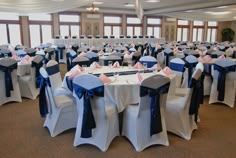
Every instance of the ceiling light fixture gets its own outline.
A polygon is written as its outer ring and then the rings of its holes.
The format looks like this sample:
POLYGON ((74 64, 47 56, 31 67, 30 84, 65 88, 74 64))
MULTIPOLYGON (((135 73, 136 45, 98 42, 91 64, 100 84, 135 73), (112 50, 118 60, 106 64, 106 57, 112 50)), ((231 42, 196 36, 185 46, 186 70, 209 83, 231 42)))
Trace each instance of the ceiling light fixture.
POLYGON ((91 6, 86 8, 86 10, 92 13, 94 13, 99 10, 99 8, 94 6, 94 3, 92 2, 91 6))
POLYGON ((145 2, 152 3, 160 2, 160 0, 148 0, 145 2))
POLYGON ((192 12, 193 12, 193 10, 186 10, 188 11, 184 11, 189 13, 192 12))
POLYGON ((104 3, 105 2, 99 1, 94 1, 93 4, 98 5, 100 5, 104 3))
POLYGON ((129 3, 125 3, 124 6, 127 7, 134 7, 134 4, 129 3))
POLYGON ((236 15, 235 17, 232 18, 236 19, 236 15))
POLYGON ((206 12, 204 13, 215 15, 223 15, 231 13, 229 11, 221 12, 212 12, 208 11, 210 12, 206 12))
POLYGON ((216 7, 219 8, 227 8, 229 6, 218 6, 220 7, 216 7))

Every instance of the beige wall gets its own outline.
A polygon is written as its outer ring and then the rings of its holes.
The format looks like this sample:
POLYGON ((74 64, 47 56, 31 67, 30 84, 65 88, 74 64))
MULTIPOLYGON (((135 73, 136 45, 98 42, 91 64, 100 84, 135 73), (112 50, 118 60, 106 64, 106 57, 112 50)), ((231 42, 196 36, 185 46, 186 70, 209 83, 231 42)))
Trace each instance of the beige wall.
POLYGON ((236 42, 236 23, 235 25, 236 21, 228 21, 226 22, 219 22, 218 37, 218 41, 221 41, 222 40, 222 36, 221 33, 224 28, 231 28, 235 33, 234 40, 232 41, 236 42))
POLYGON ((30 39, 29 29, 28 16, 22 16, 20 17, 21 21, 21 27, 22 39, 22 43, 23 45, 28 47, 30 46, 30 42, 29 37, 30 39))

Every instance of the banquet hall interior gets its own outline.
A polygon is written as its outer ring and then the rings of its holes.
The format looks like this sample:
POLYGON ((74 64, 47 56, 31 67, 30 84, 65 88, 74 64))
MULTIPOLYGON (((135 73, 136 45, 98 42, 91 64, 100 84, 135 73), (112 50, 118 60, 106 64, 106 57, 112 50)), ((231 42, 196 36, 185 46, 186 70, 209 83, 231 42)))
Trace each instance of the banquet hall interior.
POLYGON ((201 157, 216 158, 235 158, 236 136, 236 112, 235 108, 236 80, 236 0, 102 0, 14 0, 8 1, 0 0, 0 150, 0 157, 5 158, 23 157, 48 158, 60 157, 79 158, 101 157, 146 158, 158 157, 167 158, 197 158, 201 157))

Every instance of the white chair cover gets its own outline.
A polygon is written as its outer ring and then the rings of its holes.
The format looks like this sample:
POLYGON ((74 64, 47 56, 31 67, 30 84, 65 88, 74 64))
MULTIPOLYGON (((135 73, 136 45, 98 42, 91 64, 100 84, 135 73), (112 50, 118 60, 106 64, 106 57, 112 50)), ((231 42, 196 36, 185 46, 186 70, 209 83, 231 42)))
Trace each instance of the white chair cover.
MULTIPOLYGON (((123 122, 122 135, 127 137, 133 145, 137 151, 141 151, 150 146, 156 144, 161 144, 167 146, 169 145, 166 128, 165 121, 164 110, 166 102, 166 98, 170 82, 170 81, 167 77, 160 75, 156 75, 146 79, 141 82, 140 90, 142 95, 143 87, 150 89, 156 90, 159 88, 158 92, 160 95, 159 102, 159 109, 157 105, 156 109, 152 106, 152 110, 151 110, 150 106, 151 102, 151 98, 148 93, 148 95, 140 96, 140 100, 138 105, 128 105, 124 112, 123 122), (156 119, 150 119, 156 116, 159 118, 158 121, 152 121, 156 119), (150 111, 156 111, 156 113, 152 115, 150 111), (155 126, 156 124, 159 128, 156 129, 155 126), (153 124, 154 126, 150 125, 153 124)), ((158 94, 154 94, 154 98, 158 94)))
MULTIPOLYGON (((86 75, 81 75, 74 78, 73 82, 74 88, 73 94, 76 99, 77 106, 77 110, 79 114, 76 132, 74 142, 74 147, 83 144, 91 144, 97 146, 100 150, 105 151, 107 150, 111 142, 115 137, 119 135, 118 122, 118 118, 117 111, 115 107, 111 105, 105 105, 103 96, 104 94, 104 85, 102 81, 97 77, 89 74, 84 74, 86 75), (95 126, 91 127, 86 133, 86 128, 84 131, 84 126, 88 125, 85 118, 89 114, 84 112, 84 107, 89 108, 87 103, 85 107, 85 97, 84 95, 79 98, 81 90, 88 91, 93 91, 97 88, 101 89, 100 94, 102 96, 97 96, 95 95, 89 99, 91 103, 91 111, 95 121, 95 126)), ((91 117, 87 118, 91 120, 91 117)))
POLYGON ((22 98, 23 97, 29 98, 34 100, 35 99, 36 99, 39 93, 39 81, 40 77, 39 70, 40 68, 43 64, 43 57, 38 55, 33 58, 31 66, 31 72, 32 73, 21 76, 18 77, 19 85, 22 98))
POLYGON ((171 59, 170 62, 169 66, 172 71, 176 74, 176 88, 180 88, 182 84, 183 76, 184 71, 185 73, 185 63, 182 59, 178 58, 173 58, 175 59, 171 59))
MULTIPOLYGON (((13 59, 7 58, 3 58, 1 59, 0 60, 0 86, 1 84, 0 93, 0 105, 4 104, 8 102, 14 101, 18 102, 22 102, 20 91, 17 78, 17 64, 15 60, 13 59), (5 74, 4 68, 7 72, 8 70, 6 69, 11 69, 10 71, 11 73, 7 75, 10 75, 11 77, 11 83, 7 84, 6 83, 5 78, 6 72, 5 74), (9 84, 12 84, 12 87, 13 89, 10 88, 9 84), (9 90, 8 92, 6 89, 6 88, 9 90)), ((8 78, 9 80, 9 77, 8 78)))
MULTIPOLYGON (((40 87, 45 89, 40 89, 40 94, 41 92, 39 99, 41 102, 40 107, 41 116, 43 117, 47 116, 46 117, 43 127, 47 127, 49 130, 51 137, 54 137, 66 130, 76 127, 77 123, 78 114, 76 108, 76 104, 74 98, 66 95, 54 96, 52 92, 52 87, 50 87, 48 83, 44 83, 46 87, 40 87), (44 103, 42 99, 40 98, 44 96, 43 95, 42 91, 45 91, 46 99, 44 103), (45 108, 45 106, 49 108, 45 111, 41 110, 43 108, 45 108)), ((40 73, 42 77, 42 80, 50 82, 50 80, 48 80, 49 77, 46 71, 42 66, 40 69, 40 73)))
POLYGON ((55 60, 51 60, 47 63, 46 68, 46 70, 49 76, 50 82, 51 82, 51 86, 53 94, 54 95, 56 96, 61 95, 72 95, 72 93, 68 90, 62 87, 62 80, 61 75, 59 69, 59 65, 55 60))
MULTIPOLYGON (((195 116, 197 113, 195 115, 193 114, 190 115, 190 105, 193 103, 190 101, 194 101, 198 99, 196 98, 192 98, 193 90, 193 88, 188 88, 185 96, 169 95, 168 96, 166 104, 165 118, 166 122, 167 131, 171 132, 185 139, 190 140, 191 138, 191 134, 194 129, 197 129, 197 125, 195 121, 195 116)), ((192 75, 192 79, 199 80, 202 74, 201 70, 197 69, 192 75)))
POLYGON ((213 83, 212 83, 210 96, 209 103, 210 104, 218 102, 223 103, 233 108, 235 103, 235 97, 236 87, 235 83, 236 77, 236 64, 235 62, 228 59, 218 59, 215 63, 213 67, 214 67, 213 76, 213 83), (222 79, 221 81, 219 77, 220 73, 222 77, 221 78, 225 77, 225 81, 225 83, 222 79), (221 71, 226 71, 226 73, 224 77, 224 75, 221 71), (227 72, 226 70, 227 68, 227 72))

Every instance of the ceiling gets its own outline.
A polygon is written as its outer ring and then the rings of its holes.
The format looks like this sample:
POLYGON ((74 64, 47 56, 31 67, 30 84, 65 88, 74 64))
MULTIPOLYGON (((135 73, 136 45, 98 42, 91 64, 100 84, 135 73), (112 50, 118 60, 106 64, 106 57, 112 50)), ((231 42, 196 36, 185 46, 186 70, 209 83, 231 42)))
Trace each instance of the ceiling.
MULTIPOLYGON (((145 2, 148 0, 139 0, 145 15, 162 15, 166 16, 179 18, 184 19, 198 20, 211 21, 229 21, 236 20, 236 0, 160 0, 160 2, 152 3, 145 2)), ((72 10, 75 11, 86 11, 86 7, 90 6, 93 0, 19 0, 0 0, 0 12, 15 12, 21 15, 32 13, 48 13, 64 11, 72 10)), ((100 8, 99 12, 106 13, 116 13, 135 14, 135 7, 126 7, 123 5, 127 3, 134 4, 136 0, 97 0, 95 1, 105 2, 102 4, 95 4, 95 6, 100 8)))

